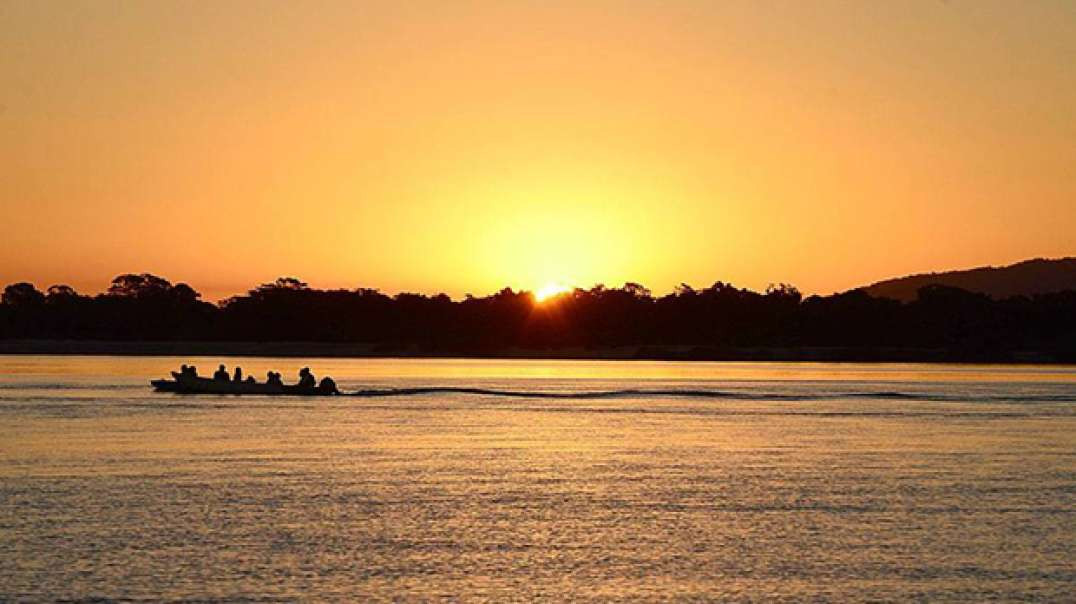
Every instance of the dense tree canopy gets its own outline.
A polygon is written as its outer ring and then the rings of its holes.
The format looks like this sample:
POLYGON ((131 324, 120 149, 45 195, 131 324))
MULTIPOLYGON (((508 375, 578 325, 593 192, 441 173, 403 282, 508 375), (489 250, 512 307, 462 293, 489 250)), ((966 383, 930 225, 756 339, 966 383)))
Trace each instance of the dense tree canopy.
POLYGON ((0 307, 0 337, 61 339, 357 342, 432 354, 494 354, 509 348, 540 350, 562 347, 688 347, 713 355, 715 350, 751 347, 839 347, 867 350, 900 348, 942 351, 942 358, 969 360, 1008 360, 1025 351, 1041 353, 1057 360, 1076 360, 1076 291, 998 300, 949 286, 929 285, 920 289, 917 299, 908 303, 871 296, 863 289, 803 299, 797 288, 782 283, 761 293, 720 282, 699 290, 686 284, 659 298, 641 284, 573 290, 539 303, 531 293, 504 289, 492 295, 454 301, 447 296, 405 293, 389 296, 374 289, 318 290, 293 277, 283 277, 215 305, 204 302, 191 287, 149 274, 127 274, 116 277, 103 295, 82 296, 66 285, 53 285, 43 293, 27 282, 6 286, 0 307))

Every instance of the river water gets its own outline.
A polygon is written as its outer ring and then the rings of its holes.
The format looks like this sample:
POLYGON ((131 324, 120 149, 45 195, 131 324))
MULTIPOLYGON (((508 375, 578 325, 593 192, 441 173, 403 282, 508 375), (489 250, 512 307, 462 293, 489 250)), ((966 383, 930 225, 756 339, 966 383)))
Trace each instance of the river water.
MULTIPOLYGON (((361 394, 328 398, 189 396, 153 393, 146 382, 191 359, 149 357, 0 356, 0 600, 102 599, 107 600, 484 600, 969 601, 1073 601, 1076 597, 1076 367, 1003 366, 450 360, 223 359, 259 376, 281 369, 289 382, 302 365, 335 378, 342 391, 361 394)), ((205 375, 222 359, 193 359, 205 375)))

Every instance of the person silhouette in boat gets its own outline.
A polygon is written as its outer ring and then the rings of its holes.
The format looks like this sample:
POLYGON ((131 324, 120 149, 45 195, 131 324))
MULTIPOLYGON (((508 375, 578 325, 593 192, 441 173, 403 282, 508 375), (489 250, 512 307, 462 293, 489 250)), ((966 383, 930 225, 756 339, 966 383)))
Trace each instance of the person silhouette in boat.
POLYGON ((197 377, 197 371, 195 367, 182 364, 179 372, 172 372, 172 376, 177 380, 188 379, 197 377))
POLYGON ((267 374, 266 384, 271 386, 275 386, 282 387, 283 385, 280 374, 276 372, 270 371, 267 374))
POLYGON ((330 376, 326 376, 319 382, 317 390, 323 394, 340 394, 334 381, 330 376))
POLYGON ((236 366, 234 370, 232 381, 240 384, 243 380, 243 374, 242 370, 240 366, 236 366))
POLYGON ((315 378, 308 367, 304 367, 299 372, 299 378, 298 387, 305 389, 314 389, 317 383, 315 378))
POLYGON ((217 371, 214 374, 213 379, 219 381, 230 381, 230 377, 228 373, 224 364, 220 364, 217 371))

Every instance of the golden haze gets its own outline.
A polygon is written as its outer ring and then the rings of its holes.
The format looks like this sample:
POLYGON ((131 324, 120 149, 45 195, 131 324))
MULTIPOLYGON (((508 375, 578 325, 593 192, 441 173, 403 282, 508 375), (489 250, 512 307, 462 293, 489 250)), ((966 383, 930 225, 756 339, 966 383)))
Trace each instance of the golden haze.
POLYGON ((754 288, 785 280, 809 292, 830 292, 893 275, 1076 253, 1076 69, 1076 4, 1061 2, 774 3, 648 2, 184 3, 9 2, 0 7, 0 198, 5 220, 0 281, 66 282, 83 291, 101 290, 115 273, 148 271, 191 284, 214 299, 287 274, 320 286, 485 294, 507 285, 519 288, 638 281, 663 294, 682 280, 701 286, 719 279, 754 288))

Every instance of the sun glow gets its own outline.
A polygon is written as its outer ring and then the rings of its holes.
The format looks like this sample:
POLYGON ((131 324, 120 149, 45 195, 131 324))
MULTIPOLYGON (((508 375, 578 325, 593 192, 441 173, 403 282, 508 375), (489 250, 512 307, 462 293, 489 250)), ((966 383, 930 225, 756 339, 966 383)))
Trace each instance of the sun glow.
POLYGON ((541 302, 566 292, 570 291, 570 288, 558 282, 549 282, 542 286, 534 293, 536 301, 541 302))

